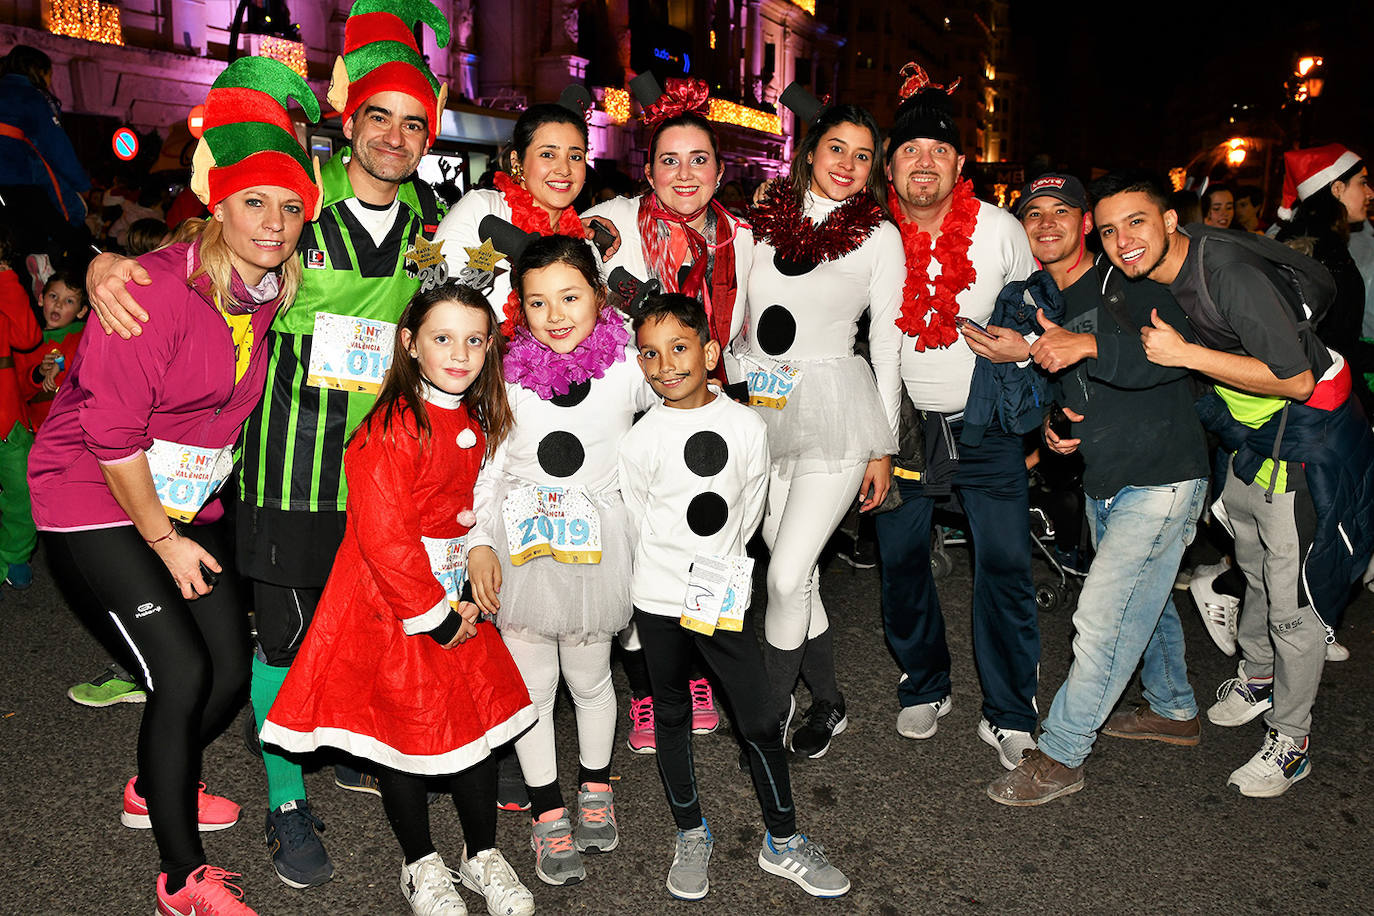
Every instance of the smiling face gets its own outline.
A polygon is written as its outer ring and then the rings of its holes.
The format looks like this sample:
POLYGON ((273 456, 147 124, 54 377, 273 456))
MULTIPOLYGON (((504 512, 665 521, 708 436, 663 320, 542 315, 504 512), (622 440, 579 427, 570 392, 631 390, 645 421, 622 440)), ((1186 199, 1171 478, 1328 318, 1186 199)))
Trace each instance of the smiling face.
POLYGON ((1234 215, 1234 198, 1230 190, 1220 190, 1210 196, 1208 209, 1203 215, 1205 225, 1220 228, 1229 228, 1234 215))
POLYGON ((586 146, 581 132, 570 123, 550 122, 537 127, 522 159, 512 152, 513 165, 517 161, 523 174, 523 185, 530 193, 538 205, 550 214, 551 222, 569 206, 582 190, 586 177, 586 146))
MULTIPOLYGON (((1172 238, 1177 226, 1177 214, 1172 210, 1164 210, 1144 191, 1126 191, 1105 198, 1096 204, 1093 215, 1103 247, 1110 260, 1130 278, 1150 277, 1158 271, 1159 275, 1151 277, 1162 283, 1172 282, 1179 266, 1172 263, 1163 270, 1159 270, 1170 256, 1172 238)), ((1172 261, 1182 261, 1177 256, 1172 261)))
POLYGON ((397 91, 375 93, 359 107, 353 118, 344 121, 343 132, 352 145, 352 156, 367 174, 378 181, 397 184, 409 178, 415 171, 429 147, 427 114, 422 104, 411 95, 397 91))
POLYGON ((41 306, 45 329, 55 329, 65 327, 85 314, 86 308, 81 290, 73 289, 61 280, 54 279, 47 286, 42 295, 41 306))
POLYGON ((228 197, 214 207, 214 218, 222 224, 224 241, 229 249, 233 266, 243 280, 250 286, 258 284, 266 273, 277 268, 295 253, 296 246, 305 221, 303 201, 295 191, 275 186, 262 186, 242 190, 228 197))
POLYGON ((707 384, 708 373, 716 368, 720 353, 718 342, 712 340, 703 345, 698 334, 672 314, 646 320, 637 332, 638 364, 656 394, 663 398, 666 406, 687 409, 703 406, 715 399, 707 384))
POLYGON ((521 281, 522 305, 525 321, 535 339, 558 354, 570 353, 594 331, 601 304, 596 291, 579 270, 564 262, 556 262, 544 267, 527 271, 521 281))
POLYGON ((865 187, 872 169, 875 155, 875 138, 866 127, 850 122, 842 122, 828 129, 808 159, 811 171, 811 190, 822 197, 837 201, 847 200, 865 187))
POLYGON ((451 300, 437 303, 430 308, 414 337, 407 328, 401 328, 402 342, 410 356, 417 361, 421 375, 436 387, 450 394, 461 394, 476 380, 482 369, 492 342, 489 317, 483 310, 451 300))
POLYGON ((1349 221, 1353 223, 1361 222, 1367 218, 1369 201, 1374 197, 1374 190, 1369 185, 1367 169, 1363 168, 1347 182, 1333 182, 1331 192, 1340 200, 1345 207, 1349 221))
POLYGON ((1090 225, 1091 217, 1085 215, 1083 211, 1051 196, 1044 195, 1031 199, 1022 212, 1021 219, 1027 234, 1033 256, 1044 266, 1070 259, 1076 259, 1080 254, 1083 234, 1090 225))
POLYGON ((902 203, 916 210, 927 210, 941 206, 954 188, 966 160, 949 142, 915 137, 893 151, 888 166, 888 178, 902 203))
POLYGON ((710 136, 701 128, 688 125, 664 127, 655 138, 653 160, 645 165, 645 174, 657 198, 666 208, 680 215, 691 215, 703 210, 711 200, 724 168, 715 155, 710 136))

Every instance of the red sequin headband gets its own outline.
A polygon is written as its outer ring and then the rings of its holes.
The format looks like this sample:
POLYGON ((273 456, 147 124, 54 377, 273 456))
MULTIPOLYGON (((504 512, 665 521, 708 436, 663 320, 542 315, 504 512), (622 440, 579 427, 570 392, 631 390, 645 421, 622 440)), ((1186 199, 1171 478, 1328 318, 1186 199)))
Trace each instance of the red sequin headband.
POLYGON ((905 101, 923 90, 929 88, 939 90, 943 89, 947 94, 952 94, 960 84, 962 78, 957 78, 947 87, 932 83, 926 71, 916 62, 912 61, 904 65, 899 72, 899 76, 904 80, 898 92, 900 98, 905 101))
POLYGON ((709 113, 709 86, 705 81, 691 78, 669 78, 666 82, 666 87, 657 100, 644 108, 643 115, 644 122, 651 132, 656 131, 659 125, 666 120, 688 113, 706 117, 709 113))

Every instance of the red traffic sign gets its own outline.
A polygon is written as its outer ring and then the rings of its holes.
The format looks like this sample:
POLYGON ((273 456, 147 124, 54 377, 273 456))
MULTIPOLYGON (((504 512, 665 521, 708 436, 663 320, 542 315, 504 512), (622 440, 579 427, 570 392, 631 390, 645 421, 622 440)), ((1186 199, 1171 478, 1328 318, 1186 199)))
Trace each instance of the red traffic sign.
POLYGON ((126 127, 120 127, 113 135, 112 144, 115 155, 121 160, 128 161, 135 158, 139 149, 139 141, 137 135, 130 129, 126 127))
POLYGON ((201 138, 204 128, 204 120, 205 108, 203 104, 198 104, 191 109, 187 119, 187 126, 190 133, 193 137, 197 139, 201 138))

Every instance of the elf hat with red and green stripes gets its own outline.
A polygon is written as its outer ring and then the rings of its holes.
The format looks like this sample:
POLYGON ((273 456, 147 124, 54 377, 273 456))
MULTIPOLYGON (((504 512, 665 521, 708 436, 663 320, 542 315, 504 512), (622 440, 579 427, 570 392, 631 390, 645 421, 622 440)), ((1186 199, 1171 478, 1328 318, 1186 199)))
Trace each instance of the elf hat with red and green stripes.
POLYGON ((244 188, 266 185, 290 189, 300 196, 309 219, 317 217, 320 198, 318 161, 313 162, 301 145, 287 109, 288 101, 294 98, 312 123, 319 120, 320 106, 309 86, 295 71, 273 58, 241 57, 230 64, 213 83, 204 106, 203 132, 193 158, 192 191, 210 208, 244 188))
POLYGON ((447 46, 450 36, 450 27, 442 12, 429 0, 356 0, 346 21, 343 54, 335 61, 327 100, 347 122, 367 99, 380 92, 398 91, 417 99, 425 109, 428 119, 429 142, 433 144, 448 90, 433 74, 418 47, 413 29, 416 24, 423 22, 432 28, 439 48, 447 46))

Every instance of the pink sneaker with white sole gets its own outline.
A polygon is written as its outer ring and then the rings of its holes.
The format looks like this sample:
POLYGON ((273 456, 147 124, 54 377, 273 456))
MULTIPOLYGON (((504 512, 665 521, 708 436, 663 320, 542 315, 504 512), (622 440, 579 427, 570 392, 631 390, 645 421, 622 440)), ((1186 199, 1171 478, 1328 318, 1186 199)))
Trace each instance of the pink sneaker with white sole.
POLYGON ((699 735, 713 733, 720 724, 720 715, 713 698, 712 687, 706 677, 690 680, 689 685, 692 702, 692 732, 699 735))
MULTIPOLYGON (((221 830, 233 826, 239 818, 240 806, 229 799, 208 794, 204 783, 199 783, 197 805, 198 829, 202 832, 221 830)), ((150 829, 151 823, 146 802, 135 790, 136 777, 129 779, 124 792, 123 805, 120 820, 127 827, 138 829, 150 829)))

